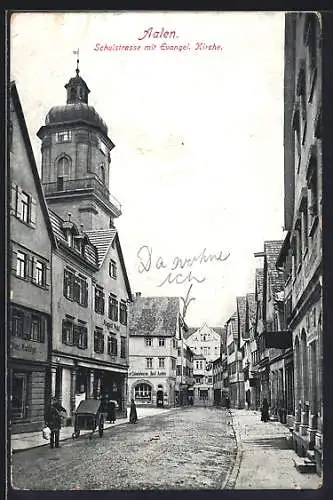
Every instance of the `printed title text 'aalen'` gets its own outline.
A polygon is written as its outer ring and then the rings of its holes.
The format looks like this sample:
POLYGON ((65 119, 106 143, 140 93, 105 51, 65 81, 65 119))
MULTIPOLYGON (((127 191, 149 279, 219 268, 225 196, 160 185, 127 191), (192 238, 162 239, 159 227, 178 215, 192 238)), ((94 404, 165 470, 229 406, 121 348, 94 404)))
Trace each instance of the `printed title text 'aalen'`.
POLYGON ((159 31, 154 31, 154 27, 152 27, 145 29, 143 35, 142 35, 137 39, 140 40, 152 38, 166 38, 170 39, 174 38, 178 38, 175 31, 168 31, 164 29, 164 27, 159 31))

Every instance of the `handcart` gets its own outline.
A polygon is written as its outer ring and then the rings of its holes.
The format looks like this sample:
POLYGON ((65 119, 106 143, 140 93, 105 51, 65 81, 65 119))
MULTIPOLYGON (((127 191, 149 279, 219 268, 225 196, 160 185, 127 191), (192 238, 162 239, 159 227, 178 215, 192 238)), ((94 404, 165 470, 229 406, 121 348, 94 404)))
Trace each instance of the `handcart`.
POLYGON ((81 401, 75 413, 74 418, 74 431, 72 434, 73 439, 79 437, 81 430, 91 430, 93 434, 98 427, 99 436, 102 437, 103 436, 104 426, 105 417, 102 411, 102 405, 100 400, 92 399, 86 399, 81 401))

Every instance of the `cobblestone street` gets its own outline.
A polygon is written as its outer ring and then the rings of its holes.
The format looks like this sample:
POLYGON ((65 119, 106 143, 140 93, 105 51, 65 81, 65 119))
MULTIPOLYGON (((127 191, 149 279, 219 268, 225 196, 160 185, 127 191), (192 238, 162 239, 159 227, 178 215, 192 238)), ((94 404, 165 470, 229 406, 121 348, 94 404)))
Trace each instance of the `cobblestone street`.
POLYGON ((225 411, 214 408, 187 408, 139 420, 136 425, 126 424, 105 430, 103 438, 99 438, 97 432, 90 440, 87 434, 76 440, 63 441, 59 449, 51 449, 47 446, 21 452, 12 456, 12 486, 17 489, 51 490, 152 489, 218 489, 222 488, 234 463, 236 452, 236 444, 232 427, 226 420, 225 411))

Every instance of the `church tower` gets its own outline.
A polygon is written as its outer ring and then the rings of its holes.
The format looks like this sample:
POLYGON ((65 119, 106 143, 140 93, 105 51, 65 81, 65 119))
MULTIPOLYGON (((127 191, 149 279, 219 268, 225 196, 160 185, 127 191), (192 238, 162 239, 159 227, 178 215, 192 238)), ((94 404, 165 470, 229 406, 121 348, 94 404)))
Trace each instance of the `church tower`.
POLYGON ((110 168, 111 157, 110 152, 115 147, 108 135, 107 125, 93 107, 88 104, 88 95, 90 91, 86 83, 80 75, 79 67, 77 63, 76 76, 72 77, 65 86, 67 93, 67 100, 65 105, 52 107, 46 116, 45 125, 41 127, 36 135, 41 139, 42 165, 41 178, 46 199, 49 207, 61 217, 65 219, 70 211, 73 221, 83 225, 84 230, 106 229, 113 226, 113 219, 121 215, 121 205, 109 192, 110 168))

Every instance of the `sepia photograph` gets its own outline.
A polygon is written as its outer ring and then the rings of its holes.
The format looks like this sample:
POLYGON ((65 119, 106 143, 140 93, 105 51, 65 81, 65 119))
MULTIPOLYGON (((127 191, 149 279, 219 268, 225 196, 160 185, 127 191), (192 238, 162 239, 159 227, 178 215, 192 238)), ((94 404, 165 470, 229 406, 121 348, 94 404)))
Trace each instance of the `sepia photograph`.
POLYGON ((81 11, 15 11, 8 16, 7 149, 7 377, 8 489, 33 491, 226 490, 318 490, 324 481, 322 221, 322 132, 323 28, 322 13, 307 11, 81 11))

